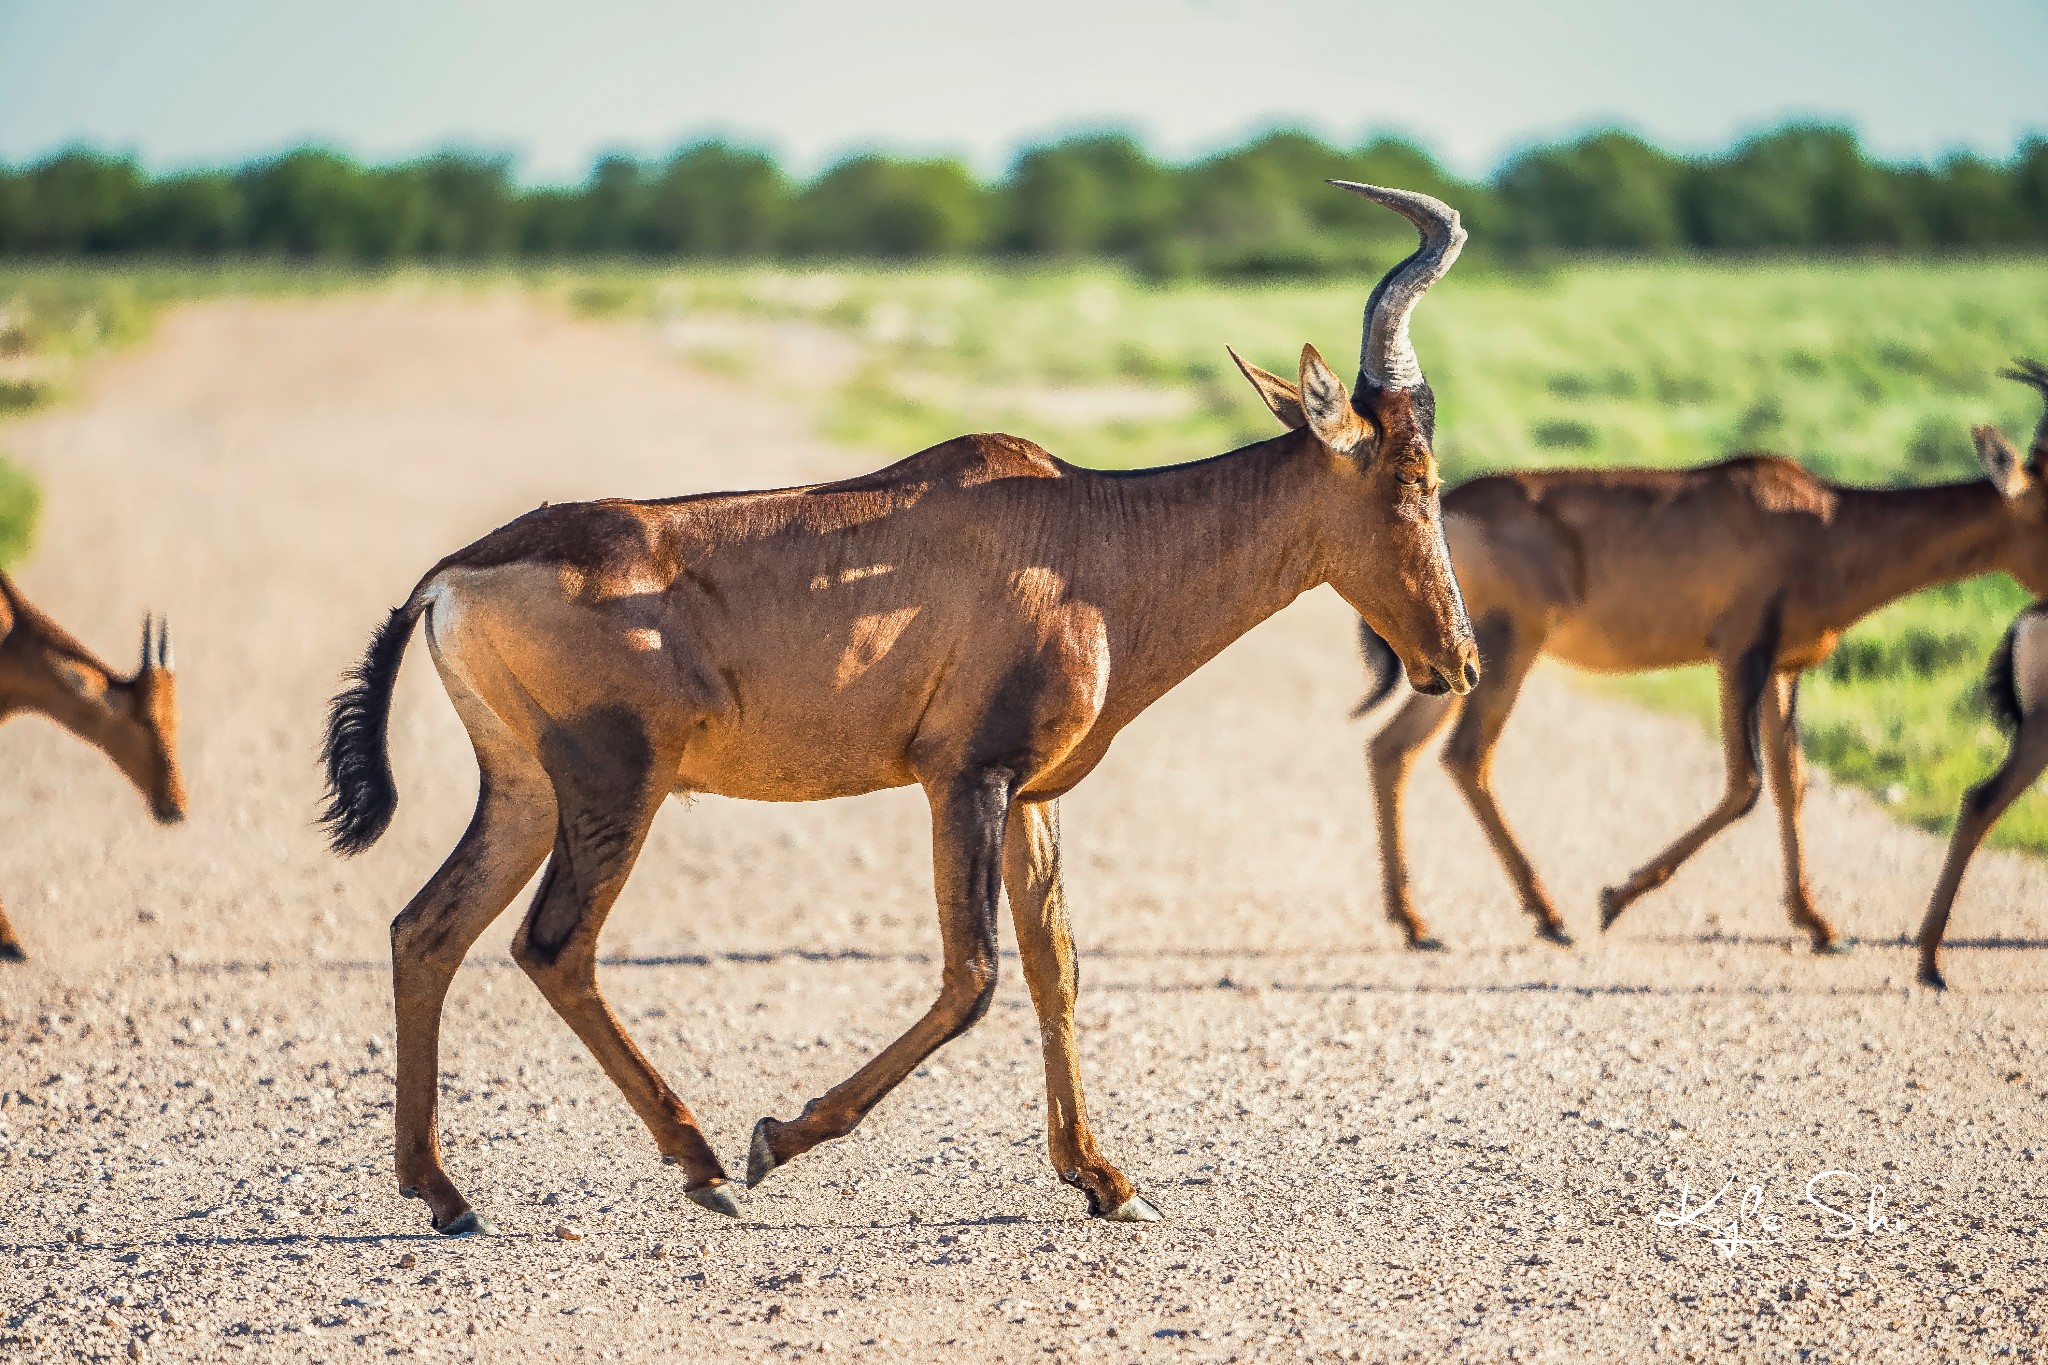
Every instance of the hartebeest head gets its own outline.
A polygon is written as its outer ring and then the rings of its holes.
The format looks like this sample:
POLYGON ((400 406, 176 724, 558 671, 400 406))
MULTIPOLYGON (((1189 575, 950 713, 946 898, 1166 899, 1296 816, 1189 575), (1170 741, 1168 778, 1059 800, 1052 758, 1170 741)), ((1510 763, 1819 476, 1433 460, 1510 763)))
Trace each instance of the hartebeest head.
POLYGON ((177 695, 171 639, 167 620, 160 625, 147 615, 143 624, 140 663, 135 675, 125 679, 77 664, 57 668, 64 684, 90 705, 88 715, 70 722, 105 752, 148 801, 154 818, 165 824, 181 822, 186 814, 186 797, 177 756, 177 695))
POLYGON ((2014 516, 2026 523, 2021 533, 2013 537, 2003 567, 2036 596, 2048 596, 2048 364, 2021 357, 2001 375, 2034 388, 2044 396, 2044 414, 2035 431, 2030 450, 2023 454, 1994 426, 1982 425, 1972 428, 1976 451, 1991 481, 2005 499, 2014 516))
POLYGON ((1440 475, 1432 450, 1435 403, 1408 335, 1409 318, 1424 292, 1450 269, 1467 238, 1455 210, 1425 194, 1335 180, 1332 184, 1371 199, 1407 217, 1422 235, 1417 250, 1388 272, 1373 291, 1365 308, 1359 373, 1350 393, 1312 345, 1302 349, 1298 381, 1285 380, 1230 353, 1277 419, 1290 428, 1304 431, 1317 442, 1335 480, 1324 544, 1332 584, 1399 656, 1412 686, 1425 693, 1469 692, 1480 676, 1479 657, 1441 528, 1440 475))

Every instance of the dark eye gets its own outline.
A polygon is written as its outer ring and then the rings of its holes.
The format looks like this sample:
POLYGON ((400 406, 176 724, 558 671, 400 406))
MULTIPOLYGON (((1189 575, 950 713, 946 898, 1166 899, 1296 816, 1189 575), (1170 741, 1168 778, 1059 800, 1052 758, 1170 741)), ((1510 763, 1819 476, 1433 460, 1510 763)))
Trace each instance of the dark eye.
POLYGON ((1416 467, 1409 467, 1400 470, 1397 476, 1397 482, 1404 487, 1417 488, 1425 486, 1427 482, 1426 470, 1416 467))

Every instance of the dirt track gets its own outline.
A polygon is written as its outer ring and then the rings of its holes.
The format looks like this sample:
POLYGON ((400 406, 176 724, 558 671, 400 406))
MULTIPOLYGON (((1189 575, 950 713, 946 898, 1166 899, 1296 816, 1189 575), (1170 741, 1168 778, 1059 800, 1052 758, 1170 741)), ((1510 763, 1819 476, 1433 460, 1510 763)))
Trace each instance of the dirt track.
MULTIPOLYGON (((444 1047, 449 1167, 502 1235, 450 1244, 391 1180, 387 921, 455 840, 473 800, 474 761, 422 652, 402 679, 393 735, 403 801, 393 835, 353 865, 328 857, 310 827, 321 704, 380 616, 440 554, 542 500, 779 484, 870 468, 883 456, 831 448, 763 393, 690 373, 643 335, 558 320, 515 301, 397 296, 306 304, 224 303, 176 313, 149 346, 101 366, 81 403, 0 429, 0 440, 46 482, 45 534, 19 578, 33 598, 123 663, 145 606, 173 614, 194 820, 160 831, 105 761, 38 721, 0 731, 0 889, 35 960, 0 977, 0 1354, 3 1360, 156 1359, 792 1359, 828 1351, 876 1360, 1447 1358, 1630 1359, 1694 1354, 1813 1360, 2041 1354, 2048 1198, 2046 878, 2016 858, 1981 859, 1957 915, 1946 998, 1915 989, 1900 934, 1916 922, 1940 849, 1855 795, 1817 789, 1807 823, 1823 908, 1863 946, 1843 961, 1798 952, 1778 907, 1775 835, 1761 810, 1599 940, 1592 897, 1706 808, 1719 784, 1713 748, 1686 723, 1606 704, 1539 675, 1502 747, 1502 796, 1583 943, 1570 954, 1533 944, 1475 827, 1433 769, 1413 800, 1419 901, 1452 952, 1411 956, 1379 917, 1347 613, 1320 591, 1263 627, 1135 724, 1065 809, 1090 1094, 1104 1145, 1170 1219, 1145 1230, 1091 1223, 1045 1164, 1035 1029, 1011 956, 996 1009, 847 1138, 780 1171, 733 1224, 691 1207, 624 1103, 507 957, 508 914, 455 984, 444 1047), (1702 1230, 1653 1219, 1734 1179, 1713 1224, 1755 1183, 1782 1240, 1721 1253, 1702 1230), (1822 1197, 1862 1215, 1880 1185, 1887 1226, 1833 1241, 1803 1189, 1833 1168, 1822 1197)), ((756 1116, 790 1114, 912 1019, 936 986, 924 803, 900 791, 822 806, 670 805, 610 926, 604 979, 616 1007, 736 1167, 756 1116)))

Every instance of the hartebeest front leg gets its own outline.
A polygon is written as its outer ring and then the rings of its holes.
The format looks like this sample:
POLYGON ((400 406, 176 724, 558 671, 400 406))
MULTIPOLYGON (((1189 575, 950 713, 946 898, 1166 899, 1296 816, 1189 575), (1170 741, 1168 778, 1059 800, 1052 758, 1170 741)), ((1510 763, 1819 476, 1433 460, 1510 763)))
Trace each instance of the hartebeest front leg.
POLYGON ((1976 849, 2007 808, 2030 787, 2048 765, 2048 714, 2022 716, 2002 766, 1964 794, 1942 871, 1918 936, 1920 982, 1940 990, 1947 985, 1938 962, 1943 937, 1964 873, 1976 849))
POLYGON ((1476 631, 1485 672, 1484 681, 1466 698, 1461 716, 1443 750, 1442 762, 1477 818, 1513 886, 1525 912, 1536 921, 1538 937, 1565 947, 1573 942, 1547 892, 1502 815, 1491 785, 1493 755, 1521 688, 1540 653, 1541 640, 1518 640, 1508 617, 1500 613, 1481 620, 1476 631))
POLYGON ((26 954, 19 942, 5 913, 4 906, 0 906, 0 961, 17 962, 26 960, 26 954))
POLYGON ((1846 952, 1831 924, 1817 911, 1805 873, 1800 825, 1801 809, 1806 788, 1805 766, 1797 719, 1797 691, 1800 679, 1797 672, 1779 672, 1774 676, 1761 705, 1761 728, 1768 778, 1779 816, 1786 905, 1791 924, 1809 935, 1815 953, 1846 952))
POLYGON ((807 1104, 799 1116, 787 1122, 764 1116, 756 1125, 750 1146, 748 1184, 757 1185, 772 1171, 820 1143, 849 1134, 873 1106, 943 1044, 967 1030, 984 1015, 993 997, 998 974, 997 919, 1002 885, 1004 837, 1017 776, 1007 767, 983 767, 926 783, 934 827, 934 876, 943 951, 941 990, 935 1002, 912 1027, 848 1079, 807 1104))
MULTIPOLYGON (((1455 697, 1414 695, 1405 701, 1390 722, 1368 744, 1368 764, 1373 787, 1386 917, 1403 931, 1408 948, 1420 951, 1439 951, 1443 945, 1431 935, 1414 908, 1410 888, 1402 819, 1406 784, 1419 753, 1456 713, 1463 700, 1455 697)), ((1474 693, 1492 684, 1489 676, 1474 693)))
POLYGON ((1606 932, 1632 902, 1668 881, 1680 865, 1717 834, 1752 809, 1761 792, 1760 759, 1760 708, 1774 671, 1777 632, 1772 628, 1754 645, 1720 665, 1720 724, 1727 778, 1723 797, 1709 815, 1639 870, 1622 886, 1608 888, 1601 893, 1601 928, 1606 932))
POLYGON ((1124 1175, 1101 1155, 1087 1120, 1074 1027, 1078 979, 1061 874, 1057 802, 1016 803, 1011 809, 1004 853, 1004 874, 1024 972, 1039 1022, 1047 1098, 1048 1143, 1051 1160, 1062 1180, 1087 1194, 1090 1213, 1116 1221, 1155 1221, 1160 1215, 1124 1175))

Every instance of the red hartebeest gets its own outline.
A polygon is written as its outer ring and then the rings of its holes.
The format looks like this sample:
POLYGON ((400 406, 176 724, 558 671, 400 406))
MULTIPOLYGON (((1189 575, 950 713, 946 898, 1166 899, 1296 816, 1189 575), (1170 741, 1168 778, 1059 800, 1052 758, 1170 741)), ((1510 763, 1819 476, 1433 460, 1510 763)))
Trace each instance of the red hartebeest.
POLYGON ((1247 365, 1244 371, 1291 427, 1286 435, 1198 463, 1122 474, 1078 469, 1008 435, 962 436, 862 478, 781 491, 544 506, 441 561, 381 628, 329 721, 330 828, 337 850, 354 853, 382 834, 396 799, 385 747, 391 689, 410 632, 421 618, 440 677, 472 739, 481 771, 479 804, 467 834, 392 926, 397 1035, 396 1167, 402 1191, 426 1200, 436 1229, 459 1236, 487 1227, 444 1170, 436 1128, 438 1032, 445 992, 467 948, 545 860, 548 869, 514 944, 515 957, 624 1093, 701 1207, 736 1214, 728 1177, 688 1109, 638 1051, 599 993, 596 940, 662 801, 674 791, 805 802, 918 783, 930 801, 943 964, 937 1001, 902 1037, 792 1120, 761 1119, 751 1138, 748 1183, 848 1131, 929 1054, 980 1019, 995 990, 998 899, 1006 888, 1043 1040, 1051 1160, 1099 1216, 1130 1221, 1158 1215, 1100 1151, 1086 1120, 1073 1034, 1076 975, 1060 873, 1056 799, 1088 775, 1122 726, 1234 639, 1309 588, 1329 582, 1394 644, 1418 688, 1465 692, 1478 677, 1477 653, 1440 531, 1431 397, 1406 334, 1409 313, 1463 245, 1456 214, 1428 196, 1346 184, 1412 220, 1423 245, 1379 284, 1367 309, 1359 379, 1351 394, 1310 346, 1294 384, 1247 365))
MULTIPOLYGON (((1755 804, 1766 773, 1778 807, 1787 913, 1818 953, 1842 950, 1834 928, 1816 908, 1804 872, 1798 818, 1806 780, 1794 705, 1800 673, 1825 660, 1846 628, 1877 608, 1920 589, 1993 571, 2005 571, 2036 594, 2048 594, 2048 447, 2038 435, 2030 462, 1988 427, 1975 430, 1986 479, 1943 486, 1880 489, 1837 486, 1780 457, 1752 455, 1696 469, 1578 469, 1509 473, 1477 478, 1444 495, 1444 520, 1454 563, 1476 625, 1487 681, 1467 698, 1417 698, 1404 705, 1370 743, 1387 913, 1415 948, 1437 947, 1411 904, 1401 830, 1402 789, 1420 750, 1457 716, 1441 759, 1483 827, 1541 937, 1569 945, 1563 921, 1500 813, 1490 784, 1493 752, 1528 672, 1543 654, 1591 671, 1624 673, 1711 662, 1718 670, 1726 791, 1707 817, 1600 899, 1604 932, 1636 898, 1663 884, 1690 855, 1755 804)), ((1383 646, 1370 623, 1360 622, 1371 681, 1361 714, 1391 690, 1383 646)), ((2048 390, 2042 367, 2024 361, 2015 376, 2048 390)))
MULTIPOLYGON (((1953 904, 1972 854, 2003 813, 2048 768, 2048 603, 2037 602, 2019 615, 2004 636, 1989 665, 1985 691, 1996 720, 2011 736, 2007 757, 1998 770, 1964 794, 1943 868, 1919 933, 1919 980, 1940 990, 1946 983, 1937 960, 1953 904)), ((1974 433, 1980 450, 1991 449, 2004 466, 2024 469, 2037 481, 2048 479, 2048 410, 2044 413, 2024 460, 1996 428, 1979 426, 1974 433)), ((2048 409, 2048 365, 2022 358, 2005 375, 2040 390, 2048 409)))
MULTIPOLYGON (((184 819, 186 800, 177 759, 176 732, 176 688, 167 622, 158 631, 147 617, 143 625, 140 667, 131 678, 118 675, 72 635, 27 601, 7 576, 0 573, 0 722, 21 714, 42 714, 104 752, 148 800, 155 819, 172 824, 184 819)), ((21 961, 26 955, 4 913, 0 909, 0 961, 21 961)))

